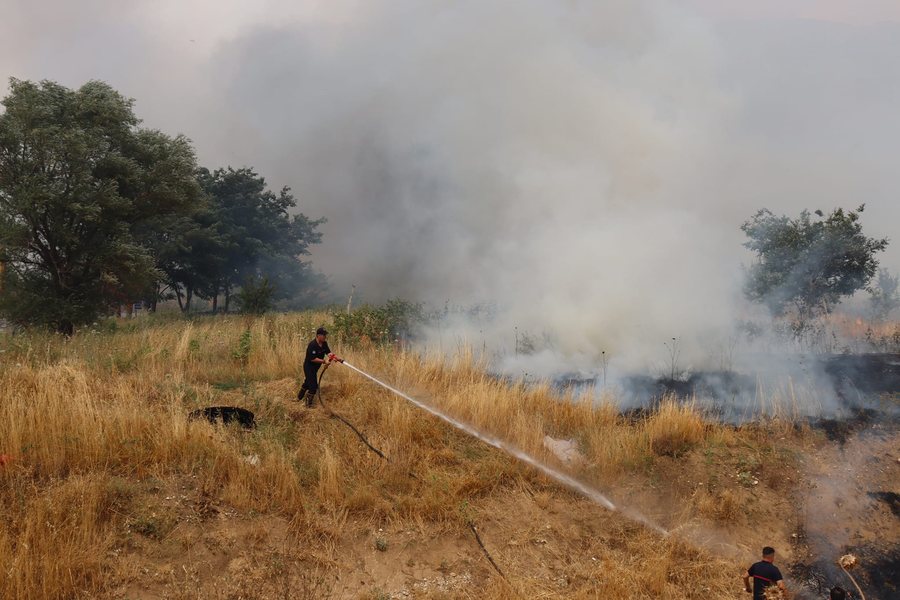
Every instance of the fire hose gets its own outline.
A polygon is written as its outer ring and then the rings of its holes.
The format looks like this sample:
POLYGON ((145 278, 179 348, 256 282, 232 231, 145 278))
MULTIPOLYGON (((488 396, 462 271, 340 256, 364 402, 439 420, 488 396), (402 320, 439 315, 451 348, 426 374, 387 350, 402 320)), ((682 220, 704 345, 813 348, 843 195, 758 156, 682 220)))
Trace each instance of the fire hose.
MULTIPOLYGON (((339 414, 331 410, 324 401, 321 391, 321 382, 328 367, 334 362, 339 362, 374 380, 374 378, 349 364, 332 353, 328 356, 329 360, 325 365, 318 377, 319 390, 318 391, 319 401, 330 416, 337 419, 350 428, 367 447, 385 461, 390 462, 392 461, 380 450, 371 444, 362 432, 349 421, 339 414)), ((506 576, 492 557, 480 536, 476 526, 472 519, 467 519, 467 526, 473 534, 478 545, 491 565, 502 578, 508 581, 506 576)), ((412 478, 418 480, 419 478, 412 471, 408 471, 408 475, 412 478)))
POLYGON ((670 532, 655 523, 637 511, 619 508, 600 491, 572 477, 553 468, 526 452, 498 438, 494 437, 402 392, 359 368, 333 355, 329 356, 359 374, 458 429, 484 442, 501 450, 527 464, 572 490, 613 511, 617 511, 664 536, 668 536, 670 532))
MULTIPOLYGON (((344 361, 338 358, 332 353, 329 357, 330 361, 325 363, 324 367, 319 375, 318 381, 319 389, 317 393, 319 401, 330 416, 340 421, 353 431, 362 442, 373 452, 387 462, 392 462, 382 451, 370 443, 364 434, 351 422, 339 414, 331 410, 325 402, 321 392, 321 382, 325 373, 332 362, 339 362, 344 363, 344 361)), ((407 474, 414 479, 419 479, 414 472, 410 471, 407 474)))
MULTIPOLYGON (((618 510, 615 504, 599 491, 573 478, 546 465, 534 457, 504 441, 489 435, 447 414, 400 391, 359 368, 345 361, 339 360, 342 364, 366 378, 458 429, 478 439, 507 453, 537 469, 542 473, 610 510, 618 510)), ((665 531, 642 516, 629 514, 629 516, 638 520, 661 533, 666 534, 665 531)))

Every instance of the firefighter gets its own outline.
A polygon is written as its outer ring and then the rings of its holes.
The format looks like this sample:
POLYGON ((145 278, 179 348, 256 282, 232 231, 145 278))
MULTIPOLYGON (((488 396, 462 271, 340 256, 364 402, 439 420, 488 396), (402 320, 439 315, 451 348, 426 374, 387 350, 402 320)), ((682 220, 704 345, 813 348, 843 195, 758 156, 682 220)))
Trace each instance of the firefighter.
POLYGON ((785 585, 780 570, 774 565, 775 551, 772 547, 767 546, 762 549, 762 560, 754 564, 749 568, 744 577, 745 589, 747 593, 753 593, 753 600, 764 600, 765 596, 765 590, 770 586, 777 586, 783 593, 785 590, 785 585), (753 580, 753 586, 751 587, 750 583, 751 577, 753 580))
POLYGON ((331 361, 343 362, 343 360, 332 353, 327 343, 327 331, 321 327, 317 329, 315 338, 308 344, 303 364, 304 381, 298 393, 298 401, 305 401, 307 407, 311 409, 314 405, 314 399, 318 389, 317 374, 320 366, 331 361))

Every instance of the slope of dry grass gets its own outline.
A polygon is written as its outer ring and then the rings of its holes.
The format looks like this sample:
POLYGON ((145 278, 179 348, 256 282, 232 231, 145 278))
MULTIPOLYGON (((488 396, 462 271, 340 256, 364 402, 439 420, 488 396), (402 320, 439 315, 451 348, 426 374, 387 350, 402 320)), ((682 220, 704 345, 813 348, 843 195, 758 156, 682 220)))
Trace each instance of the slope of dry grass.
MULTIPOLYGON (((619 514, 604 511, 501 452, 467 436, 337 365, 327 372, 323 391, 329 406, 354 422, 391 462, 370 453, 349 430, 319 409, 308 411, 293 403, 302 348, 326 314, 306 313, 248 320, 238 317, 120 323, 116 331, 83 332, 71 340, 36 333, 0 339, 0 453, 12 458, 0 471, 0 598, 176 598, 391 597, 403 591, 415 597, 515 598, 608 597, 735 597, 739 565, 690 545, 678 536, 664 538, 619 514), (187 420, 190 409, 230 403, 255 411, 260 426, 252 432, 187 420), (478 523, 509 581, 494 574, 466 530, 469 522, 478 523)), ((391 348, 355 347, 333 341, 354 363, 435 406, 562 469, 543 447, 543 436, 576 439, 586 461, 567 470, 590 484, 618 490, 618 497, 675 527, 702 521, 737 526, 754 515, 735 503, 778 490, 741 481, 721 481, 721 469, 759 468, 737 464, 739 456, 777 451, 768 435, 709 424, 689 405, 667 404, 640 422, 623 419, 611 405, 491 378, 471 356, 425 357, 391 348), (689 464, 693 480, 680 487, 665 483, 669 475, 689 464), (674 512, 670 503, 677 495, 683 507, 674 512), (668 492, 676 495, 656 503, 651 499, 668 492)), ((749 535, 746 544, 770 541, 749 535)))

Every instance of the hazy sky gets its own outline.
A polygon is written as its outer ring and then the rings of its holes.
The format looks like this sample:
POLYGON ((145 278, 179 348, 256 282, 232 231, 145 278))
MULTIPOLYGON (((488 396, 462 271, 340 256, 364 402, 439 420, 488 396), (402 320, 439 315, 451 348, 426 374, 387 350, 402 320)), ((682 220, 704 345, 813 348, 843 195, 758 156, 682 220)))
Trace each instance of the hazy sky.
POLYGON ((893 1, 794 0, 582 1, 520 0, 138 1, 0 0, 0 78, 52 79, 72 87, 101 78, 137 101, 136 111, 148 126, 192 137, 204 166, 253 165, 276 187, 291 185, 306 215, 329 218, 314 259, 341 295, 354 283, 369 300, 398 295, 435 302, 496 301, 506 309, 507 325, 566 331, 572 347, 590 351, 625 338, 655 340, 727 325, 736 314, 742 252, 739 224, 762 206, 779 213, 868 204, 863 223, 869 234, 896 238, 882 262, 900 272, 900 152, 900 3, 893 1))

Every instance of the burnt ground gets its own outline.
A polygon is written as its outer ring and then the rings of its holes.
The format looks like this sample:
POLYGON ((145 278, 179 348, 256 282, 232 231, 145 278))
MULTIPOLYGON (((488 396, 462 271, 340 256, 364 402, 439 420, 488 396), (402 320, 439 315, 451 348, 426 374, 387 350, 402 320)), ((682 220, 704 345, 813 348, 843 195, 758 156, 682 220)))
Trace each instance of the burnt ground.
MULTIPOLYGON (((782 378, 786 383, 777 391, 786 410, 808 417, 811 426, 823 430, 835 441, 845 441, 847 436, 884 417, 897 419, 900 415, 897 398, 900 393, 900 354, 827 355, 799 361, 796 372, 770 373, 764 377, 767 385, 782 378), (806 402, 819 404, 813 409, 805 409, 806 402)), ((629 375, 620 381, 623 406, 639 413, 654 408, 664 396, 693 400, 711 416, 727 423, 741 423, 772 412, 767 396, 773 395, 772 390, 764 389, 759 376, 733 371, 696 371, 682 377, 655 377, 647 375, 629 375)), ((555 382, 562 387, 584 387, 595 380, 562 377, 555 382)))
POLYGON ((893 514, 899 518, 900 518, 900 494, 893 492, 878 491, 880 492, 869 492, 868 495, 872 498, 884 502, 890 509, 893 514))
MULTIPOLYGON (((807 480, 799 485, 793 499, 799 525, 793 536, 792 560, 784 566, 799 589, 796 598, 824 598, 832 586, 840 585, 858 597, 851 581, 836 562, 844 554, 853 553, 860 561, 852 573, 869 599, 900 598, 900 487, 900 354, 825 355, 802 363, 802 372, 818 387, 802 399, 830 398, 821 411, 797 419, 798 426, 806 425, 822 435, 823 441, 803 461, 807 480)), ((699 371, 680 378, 633 375, 621 381, 626 415, 639 420, 654 410, 664 396, 695 401, 712 417, 734 425, 757 419, 766 412, 760 410, 761 385, 756 376, 730 371, 699 371)), ((590 386, 594 382, 569 378, 556 382, 565 387, 590 386)))
MULTIPOLYGON (((812 428, 823 432, 828 440, 843 445, 852 435, 869 427, 880 427, 879 421, 884 415, 881 411, 867 408, 855 408, 848 411, 844 418, 827 418, 823 417, 811 418, 807 422, 812 428)), ((896 416, 888 421, 896 421, 896 416)))
POLYGON ((858 394, 873 394, 892 393, 900 391, 900 354, 885 354, 852 354, 825 356, 820 358, 819 362, 840 396, 850 402, 858 394))
MULTIPOLYGON (((900 544, 868 544, 849 549, 858 559, 863 566, 850 572, 869 599, 882 600, 900 597, 900 588, 897 583, 900 579, 900 544)), ((853 584, 836 563, 825 559, 820 559, 807 562, 803 561, 791 565, 789 572, 795 580, 802 583, 807 589, 797 595, 798 599, 809 598, 827 598, 830 590, 833 586, 839 585, 854 594, 854 598, 859 597, 853 584)))
POLYGON ((795 495, 795 501, 803 515, 803 526, 796 532, 794 554, 795 558, 789 569, 792 578, 807 588, 801 598, 822 598, 833 585, 840 585, 849 590, 853 589, 850 580, 837 564, 838 557, 848 553, 857 556, 858 566, 851 572, 869 599, 900 598, 900 482, 900 430, 895 426, 871 427, 849 435, 844 444, 830 443, 817 448, 804 458, 807 479, 795 495))

